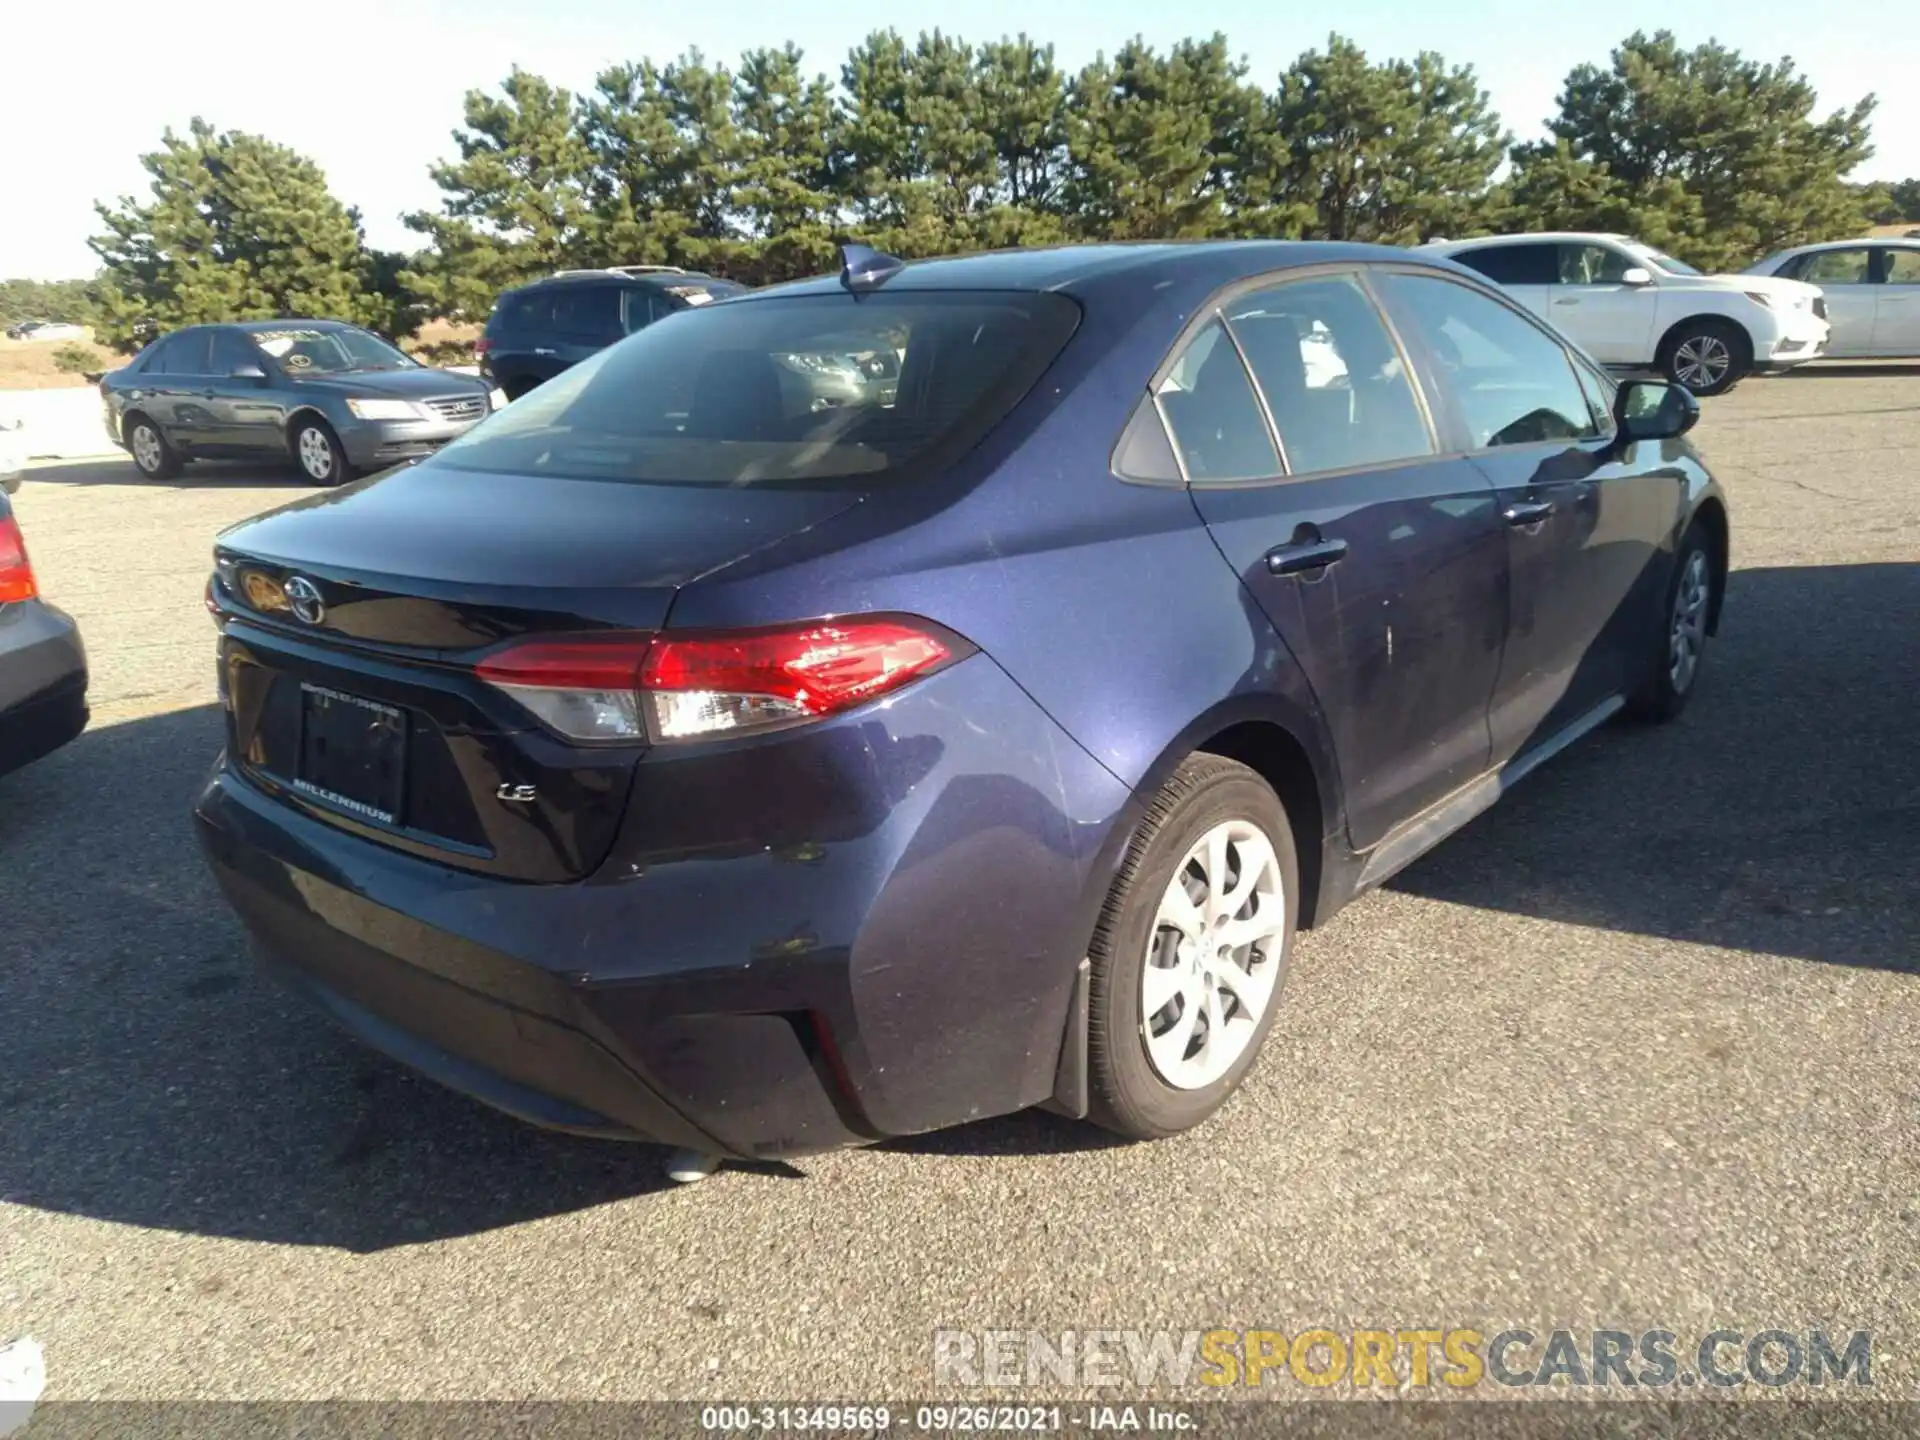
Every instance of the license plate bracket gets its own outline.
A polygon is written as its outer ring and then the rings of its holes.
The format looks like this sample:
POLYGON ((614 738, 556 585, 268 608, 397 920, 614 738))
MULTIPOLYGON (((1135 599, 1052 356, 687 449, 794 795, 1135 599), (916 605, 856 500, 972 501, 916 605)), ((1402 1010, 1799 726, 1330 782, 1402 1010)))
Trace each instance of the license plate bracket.
POLYGON ((398 707, 358 697, 302 681, 300 736, 294 788, 357 817, 388 825, 398 824, 405 792, 408 727, 406 712, 398 707))

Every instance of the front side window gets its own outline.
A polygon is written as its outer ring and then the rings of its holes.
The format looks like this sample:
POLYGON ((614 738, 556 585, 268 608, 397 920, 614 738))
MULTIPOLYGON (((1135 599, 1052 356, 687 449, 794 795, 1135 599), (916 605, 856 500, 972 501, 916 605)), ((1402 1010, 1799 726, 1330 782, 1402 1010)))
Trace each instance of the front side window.
POLYGON ((1243 295, 1225 307, 1227 319, 1242 348, 1279 433, 1289 474, 1378 465, 1433 454, 1436 447, 1404 364, 1386 324, 1355 276, 1339 275, 1280 284, 1243 295))
POLYGON ((1577 244, 1563 244, 1557 247, 1559 268, 1558 281, 1563 285, 1623 284, 1626 272, 1639 263, 1621 251, 1595 244, 1581 243, 1577 244))
POLYGON ((238 369, 246 366, 261 367, 260 356, 251 343, 238 333, 230 330, 215 331, 212 342, 211 373, 218 376, 230 376, 238 369))
POLYGON ((305 327, 295 324, 282 327, 266 327, 248 332, 254 344, 291 375, 314 375, 396 370, 417 368, 417 363, 395 347, 371 333, 351 327, 305 327))
POLYGON ((1396 272, 1383 275, 1380 282, 1397 308, 1410 316, 1433 363, 1435 379, 1465 428, 1469 449, 1593 438, 1601 433, 1566 350, 1539 328, 1503 304, 1464 285, 1440 278, 1396 272))
POLYGON ((1461 252, 1449 257, 1502 285, 1549 285, 1558 281, 1557 246, 1547 241, 1482 247, 1461 252))
POLYGON ((1065 346, 1079 322, 1079 306, 1064 295, 1028 292, 901 292, 853 296, 842 294, 780 296, 715 307, 698 322, 650 325, 536 389, 438 453, 428 464, 479 471, 612 481, 742 486, 780 483, 865 487, 930 473, 976 444, 1011 411, 1065 346))
POLYGON ((1802 262, 1798 278, 1805 282, 1820 285, 1841 285, 1866 284, 1870 282, 1870 252, 1864 247, 1814 252, 1802 262))
POLYGON ((1650 263, 1652 267, 1673 275, 1684 276, 1698 276, 1702 274, 1697 268, 1677 258, 1648 246, 1639 246, 1638 251, 1639 257, 1650 263))
POLYGON ((210 373, 209 366, 210 333, 202 330, 181 333, 167 340, 146 367, 147 372, 162 375, 205 375, 210 373))
POLYGON ((1215 318, 1191 338, 1155 392, 1190 481, 1200 483, 1272 478, 1281 474, 1281 465, 1244 364, 1221 322, 1215 318))
POLYGON ((1886 261, 1885 283, 1920 285, 1920 249, 1890 248, 1884 252, 1886 261))

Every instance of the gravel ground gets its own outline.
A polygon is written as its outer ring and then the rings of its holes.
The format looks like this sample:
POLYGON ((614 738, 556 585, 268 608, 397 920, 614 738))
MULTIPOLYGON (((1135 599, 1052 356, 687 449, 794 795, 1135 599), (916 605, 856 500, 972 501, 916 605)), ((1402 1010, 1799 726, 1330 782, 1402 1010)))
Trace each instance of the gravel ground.
POLYGON ((197 468, 175 484, 141 484, 127 461, 38 468, 15 500, 46 593, 80 618, 94 662, 95 723, 67 750, 0 783, 0 1340, 31 1333, 47 1347, 49 1398, 874 1398, 928 1393, 935 1327, 1453 1327, 1874 1330, 1876 1394, 1920 1397, 1920 749, 1920 370, 1830 367, 1748 385, 1708 407, 1697 438, 1732 494, 1737 568, 1702 693, 1682 723, 1656 732, 1612 729, 1577 747, 1440 850, 1300 944, 1285 1009, 1242 1096, 1201 1132, 1148 1147, 1111 1146, 1094 1130, 1036 1114, 676 1190, 659 1178, 659 1152, 538 1135, 369 1056, 255 974, 192 846, 186 806, 219 743, 202 588, 215 529, 304 492, 292 476, 197 468))

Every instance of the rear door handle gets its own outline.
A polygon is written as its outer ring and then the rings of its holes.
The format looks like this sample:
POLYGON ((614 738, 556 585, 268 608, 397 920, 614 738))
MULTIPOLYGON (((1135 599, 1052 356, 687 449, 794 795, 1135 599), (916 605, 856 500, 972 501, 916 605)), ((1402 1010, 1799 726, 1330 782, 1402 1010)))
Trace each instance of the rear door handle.
POLYGON ((1344 558, 1349 548, 1348 541, 1336 538, 1326 538, 1283 545, 1270 550, 1265 557, 1267 568, 1270 574, 1277 576, 1300 574, 1320 571, 1344 558))
POLYGON ((1567 297, 1563 298, 1556 298, 1553 303, 1557 305, 1571 306, 1579 303, 1578 299, 1574 297, 1567 297))
POLYGON ((543 356, 550 357, 556 354, 555 350, 551 348, 541 347, 535 347, 532 352, 537 356, 543 356))
POLYGON ((1504 510, 1503 515, 1508 524, 1516 528, 1524 528, 1540 524, 1554 513, 1555 505, 1553 501, 1517 502, 1504 510))

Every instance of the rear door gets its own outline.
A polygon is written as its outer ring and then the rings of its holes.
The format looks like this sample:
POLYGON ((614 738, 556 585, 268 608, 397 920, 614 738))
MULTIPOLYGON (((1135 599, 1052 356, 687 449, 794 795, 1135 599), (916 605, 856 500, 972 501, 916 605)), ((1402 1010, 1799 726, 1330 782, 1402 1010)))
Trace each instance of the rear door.
POLYGON ((1558 274, 1550 295, 1549 318, 1556 327, 1577 338, 1589 354, 1607 365, 1644 365, 1654 359, 1658 293, 1651 285, 1629 285, 1622 279, 1629 270, 1646 267, 1622 249, 1593 242, 1570 242, 1557 245, 1558 274))
POLYGON ((1827 357, 1864 357, 1876 354, 1877 296, 1880 287, 1873 283, 1872 252, 1867 246, 1816 251, 1792 262, 1782 274, 1818 286, 1825 296, 1830 332, 1827 357))
POLYGON ((1355 849, 1371 848, 1398 824, 1485 770, 1490 752, 1487 716, 1506 626, 1506 543, 1490 482, 1471 462, 1444 456, 1404 356, 1358 273, 1336 270, 1283 281, 1233 295, 1197 332, 1162 378, 1157 399, 1173 433, 1196 505, 1220 548, 1301 665, 1332 728, 1355 849))
POLYGON ((555 373, 570 367, 623 338, 627 332, 623 314, 623 286, 616 283, 571 282, 554 285, 552 342, 555 373))
POLYGON ((1478 272, 1501 287, 1517 302, 1532 313, 1544 319, 1550 318, 1552 290, 1559 278, 1558 244, 1551 241, 1516 241, 1461 251, 1449 258, 1478 272))
POLYGON ((1876 315, 1872 352, 1879 356, 1920 357, 1920 248, 1892 247, 1880 247, 1878 273, 1882 282, 1872 288, 1876 293, 1876 315))
POLYGON ((1501 764, 1551 737, 1633 683, 1658 619, 1665 574, 1657 562, 1679 516, 1685 478, 1657 444, 1616 447, 1610 410, 1613 384, 1542 328, 1494 296, 1436 273, 1394 272, 1378 281, 1397 318, 1419 340, 1432 391, 1444 408, 1450 439, 1494 485, 1509 558, 1510 590, 1507 633, 1490 715, 1492 759, 1501 764))

